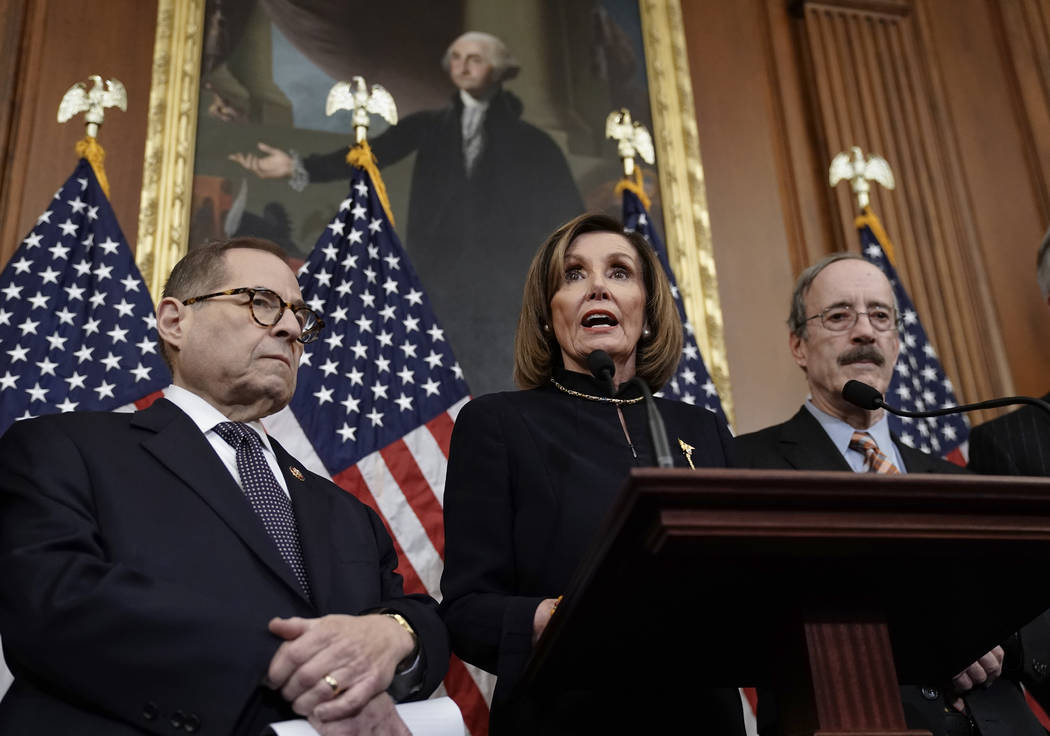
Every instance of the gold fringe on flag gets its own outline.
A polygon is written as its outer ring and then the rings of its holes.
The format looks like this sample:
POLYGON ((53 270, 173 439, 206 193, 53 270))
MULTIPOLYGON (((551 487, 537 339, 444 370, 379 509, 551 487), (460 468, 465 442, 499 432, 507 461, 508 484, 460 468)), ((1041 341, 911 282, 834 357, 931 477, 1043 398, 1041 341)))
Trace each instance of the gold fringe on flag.
POLYGON ((346 157, 346 162, 350 165, 364 170, 369 174, 381 204, 391 224, 396 226, 392 213, 384 183, 379 172, 376 159, 367 141, 363 140, 350 148, 346 157))
POLYGON ((88 160, 105 195, 109 200, 110 194, 108 182, 104 169, 105 151, 94 136, 86 136, 76 143, 75 150, 78 156, 88 160))
POLYGON ((857 229, 866 226, 870 229, 880 243, 891 265, 897 270, 897 264, 895 258, 894 248, 879 220, 870 206, 865 206, 860 214, 855 220, 855 226, 857 229))
POLYGON ((624 177, 616 186, 614 193, 619 195, 626 190, 630 191, 637 196, 647 211, 651 208, 651 203, 644 190, 643 179, 641 169, 636 166, 634 172, 634 180, 624 177))

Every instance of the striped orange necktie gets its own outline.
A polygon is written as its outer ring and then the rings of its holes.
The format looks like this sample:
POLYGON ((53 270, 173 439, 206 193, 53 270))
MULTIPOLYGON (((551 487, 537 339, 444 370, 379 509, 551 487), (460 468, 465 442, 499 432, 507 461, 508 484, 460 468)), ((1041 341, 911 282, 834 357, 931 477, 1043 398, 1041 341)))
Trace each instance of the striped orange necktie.
POLYGON ((900 474, 900 470, 880 451, 876 442, 869 434, 861 432, 854 432, 849 444, 849 448, 864 454, 868 472, 884 474, 900 474))

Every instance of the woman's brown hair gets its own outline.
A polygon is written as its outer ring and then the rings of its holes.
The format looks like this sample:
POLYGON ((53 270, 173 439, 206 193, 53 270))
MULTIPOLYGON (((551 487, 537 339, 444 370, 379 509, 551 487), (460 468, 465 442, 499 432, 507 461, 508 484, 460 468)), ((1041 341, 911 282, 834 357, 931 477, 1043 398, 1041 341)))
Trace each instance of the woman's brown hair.
POLYGON ((533 259, 526 278, 518 327, 516 332, 514 380, 523 390, 547 384, 556 368, 562 365, 561 351, 551 327, 551 300, 564 281, 564 265, 567 252, 575 239, 586 233, 609 232, 622 236, 633 246, 641 262, 646 295, 645 320, 651 331, 651 336, 639 340, 635 374, 646 381, 654 392, 662 387, 673 374, 680 360, 683 341, 681 320, 666 276, 655 252, 643 236, 635 232, 625 232, 621 223, 605 214, 588 213, 577 217, 555 230, 540 247, 533 259))

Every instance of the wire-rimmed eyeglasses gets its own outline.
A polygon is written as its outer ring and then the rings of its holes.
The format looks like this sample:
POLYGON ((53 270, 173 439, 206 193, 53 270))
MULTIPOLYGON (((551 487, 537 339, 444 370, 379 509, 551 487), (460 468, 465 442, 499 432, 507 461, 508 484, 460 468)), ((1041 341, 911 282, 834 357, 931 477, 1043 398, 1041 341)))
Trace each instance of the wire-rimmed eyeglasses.
POLYGON ((885 332, 901 327, 901 318, 894 308, 875 305, 869 307, 867 311, 858 311, 849 305, 835 305, 825 309, 821 312, 806 319, 807 322, 819 318, 823 327, 831 332, 842 332, 853 328, 861 315, 867 316, 870 324, 876 331, 885 332))
POLYGON ((291 311, 300 327, 300 335, 296 338, 299 342, 306 344, 316 340, 325 323, 316 312, 308 307, 284 301, 280 296, 271 290, 263 288, 239 287, 183 300, 183 304, 188 305, 221 296, 248 294, 247 302, 253 319, 262 327, 272 327, 280 321, 286 309, 291 311))

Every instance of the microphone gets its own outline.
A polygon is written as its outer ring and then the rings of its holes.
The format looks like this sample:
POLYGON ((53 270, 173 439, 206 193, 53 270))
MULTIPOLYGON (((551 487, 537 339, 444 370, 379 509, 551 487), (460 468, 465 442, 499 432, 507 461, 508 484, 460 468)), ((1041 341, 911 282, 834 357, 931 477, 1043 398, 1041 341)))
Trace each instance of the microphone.
POLYGON ((650 389, 647 383, 636 375, 627 382, 635 384, 640 388, 645 400, 648 417, 648 426, 652 443, 657 460, 657 467, 664 468, 670 468, 674 466, 666 431, 662 418, 658 410, 650 389))
MULTIPOLYGON (((664 423, 656 405, 650 389, 646 382, 636 376, 625 383, 637 385, 643 394, 647 410, 648 426, 650 437, 657 460, 657 467, 664 468, 673 468, 673 461, 664 423)), ((587 358, 587 365, 592 374, 608 388, 610 396, 615 393, 613 379, 615 368, 613 360, 605 351, 597 350, 589 354, 587 358)))
POLYGON ((885 403, 883 396, 876 388, 857 380, 850 380, 844 385, 841 394, 845 400, 863 409, 872 410, 882 408, 896 415, 914 418, 925 418, 1018 404, 1027 404, 1038 406, 1050 415, 1050 404, 1040 399, 1023 396, 1006 397, 968 404, 949 407, 922 412, 915 412, 895 408, 885 403))
POLYGON ((595 350, 587 356, 587 366, 591 373, 600 381, 610 397, 615 394, 615 386, 613 381, 613 377, 615 372, 615 365, 608 353, 602 350, 595 350))
POLYGON ((883 397, 881 393, 872 386, 857 380, 850 380, 844 386, 842 390, 842 397, 849 402, 854 405, 867 410, 875 410, 883 406, 883 397))

